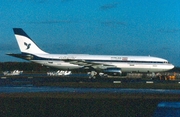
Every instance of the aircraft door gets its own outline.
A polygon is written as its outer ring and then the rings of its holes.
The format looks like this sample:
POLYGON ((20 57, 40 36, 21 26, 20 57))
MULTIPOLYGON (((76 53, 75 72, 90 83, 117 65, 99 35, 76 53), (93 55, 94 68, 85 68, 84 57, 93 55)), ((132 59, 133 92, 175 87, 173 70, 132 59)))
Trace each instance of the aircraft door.
POLYGON ((53 60, 52 57, 49 57, 48 62, 48 64, 53 64, 53 60))

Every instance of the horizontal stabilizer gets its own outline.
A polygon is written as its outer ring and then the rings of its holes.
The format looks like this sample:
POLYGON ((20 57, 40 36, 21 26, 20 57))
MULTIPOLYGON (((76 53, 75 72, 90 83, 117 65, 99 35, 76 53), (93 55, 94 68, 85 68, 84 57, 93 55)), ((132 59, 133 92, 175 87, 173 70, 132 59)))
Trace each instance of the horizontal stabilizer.
POLYGON ((19 54, 7 53, 9 54, 5 54, 7 55, 19 58, 27 60, 29 60, 33 59, 33 56, 31 55, 23 54, 19 54))

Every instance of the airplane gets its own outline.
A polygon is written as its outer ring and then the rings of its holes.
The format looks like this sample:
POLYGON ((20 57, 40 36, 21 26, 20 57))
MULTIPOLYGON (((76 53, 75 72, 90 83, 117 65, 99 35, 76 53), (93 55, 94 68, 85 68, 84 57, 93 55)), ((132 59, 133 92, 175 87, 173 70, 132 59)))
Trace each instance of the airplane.
POLYGON ((50 67, 54 67, 54 68, 70 70, 71 69, 78 69, 82 68, 83 69, 87 69, 90 73, 93 79, 101 73, 112 76, 121 75, 122 73, 135 72, 144 72, 148 73, 152 72, 153 73, 158 72, 162 72, 167 71, 174 68, 174 65, 170 63, 165 59, 157 57, 147 56, 141 56, 111 55, 99 55, 79 54, 51 54, 46 52, 39 48, 37 44, 20 28, 13 28, 14 33, 21 52, 20 54, 16 54, 10 53, 6 55, 8 55, 16 57, 23 59, 40 64, 50 67))

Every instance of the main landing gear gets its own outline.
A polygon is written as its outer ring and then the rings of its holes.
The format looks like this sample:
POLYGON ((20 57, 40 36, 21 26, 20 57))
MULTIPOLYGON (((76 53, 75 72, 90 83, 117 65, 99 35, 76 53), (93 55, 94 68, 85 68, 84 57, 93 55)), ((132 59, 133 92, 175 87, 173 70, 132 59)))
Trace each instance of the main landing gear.
POLYGON ((91 79, 95 79, 96 78, 98 73, 95 71, 90 71, 92 72, 88 72, 90 80, 91 79))
POLYGON ((90 79, 94 79, 99 78, 107 77, 107 74, 100 72, 94 71, 90 71, 92 72, 88 72, 89 76, 90 79))

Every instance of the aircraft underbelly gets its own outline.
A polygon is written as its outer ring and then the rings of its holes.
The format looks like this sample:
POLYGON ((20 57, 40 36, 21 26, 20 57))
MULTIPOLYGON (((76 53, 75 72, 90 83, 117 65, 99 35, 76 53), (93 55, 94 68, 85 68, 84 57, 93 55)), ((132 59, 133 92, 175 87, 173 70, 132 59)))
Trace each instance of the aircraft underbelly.
POLYGON ((161 64, 163 65, 148 64, 134 64, 124 63, 122 64, 117 64, 117 67, 122 69, 122 72, 159 72, 168 70, 163 68, 166 68, 166 65, 161 64))
MULTIPOLYGON (((104 66, 108 65, 120 68, 122 71, 123 72, 157 72, 166 71, 170 68, 168 68, 168 64, 152 64, 136 63, 117 63, 119 62, 114 63, 110 63, 106 62, 108 63, 101 63, 99 64, 104 64, 104 66)), ((85 66, 75 65, 77 64, 72 64, 68 62, 60 61, 55 61, 39 60, 34 60, 32 61, 46 66, 53 67, 61 69, 76 69, 84 67, 85 66)))

